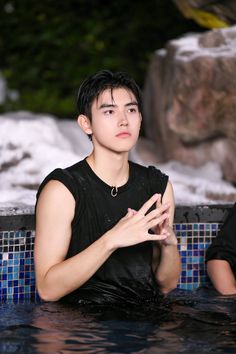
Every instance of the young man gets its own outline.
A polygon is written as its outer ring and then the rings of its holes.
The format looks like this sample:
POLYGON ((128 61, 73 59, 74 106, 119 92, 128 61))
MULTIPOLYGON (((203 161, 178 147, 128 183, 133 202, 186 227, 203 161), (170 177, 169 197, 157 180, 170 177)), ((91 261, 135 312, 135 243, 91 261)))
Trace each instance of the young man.
POLYGON ((93 151, 88 157, 74 165, 65 169, 57 169, 47 176, 39 188, 36 209, 35 265, 37 289, 41 298, 47 301, 55 301, 61 299, 71 302, 82 303, 86 302, 99 303, 107 303, 131 301, 149 301, 159 296, 160 292, 165 294, 176 287, 181 268, 176 238, 172 228, 174 212, 174 200, 172 187, 167 177, 154 167, 143 167, 128 160, 128 154, 138 139, 142 116, 141 97, 140 90, 132 78, 122 72, 114 73, 104 70, 87 78, 80 87, 77 100, 78 112, 78 125, 92 139, 93 151))
POLYGON ((228 214, 228 215, 219 233, 207 250, 206 254, 207 270, 209 276, 211 280, 213 285, 218 292, 223 295, 236 295, 236 202, 228 214))

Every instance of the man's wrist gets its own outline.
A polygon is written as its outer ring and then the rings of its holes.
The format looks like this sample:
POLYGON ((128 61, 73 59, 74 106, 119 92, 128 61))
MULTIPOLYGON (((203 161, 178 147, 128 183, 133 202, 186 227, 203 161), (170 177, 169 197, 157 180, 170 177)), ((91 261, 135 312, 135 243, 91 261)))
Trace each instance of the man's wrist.
POLYGON ((110 230, 108 231, 104 234, 102 238, 103 240, 105 249, 110 253, 113 253, 118 247, 114 244, 112 235, 110 231, 110 230))
POLYGON ((168 249, 171 248, 177 248, 178 244, 178 240, 177 239, 173 239, 175 240, 172 240, 167 243, 162 242, 161 244, 161 248, 165 249, 168 248, 168 249))

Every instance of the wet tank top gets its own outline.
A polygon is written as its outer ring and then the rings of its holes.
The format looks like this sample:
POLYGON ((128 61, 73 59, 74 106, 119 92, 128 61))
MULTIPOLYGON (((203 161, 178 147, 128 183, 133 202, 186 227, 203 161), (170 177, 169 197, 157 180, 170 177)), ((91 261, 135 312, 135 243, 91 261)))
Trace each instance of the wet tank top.
MULTIPOLYGON (((163 195, 167 185, 168 177, 153 166, 145 167, 129 161, 129 169, 130 173, 128 182, 124 185, 118 188, 118 193, 116 197, 112 197, 111 192, 111 187, 101 180, 93 171, 85 159, 65 169, 56 169, 47 176, 40 186, 37 195, 37 199, 42 189, 49 180, 58 180, 66 186, 74 197, 76 202, 75 213, 72 223, 72 233, 70 243, 66 259, 71 257, 87 248, 87 247, 115 225, 120 219, 126 215, 128 207, 137 210, 155 193, 159 193, 163 195)), ((152 242, 145 242, 138 245, 117 249, 87 282, 78 289, 61 299, 68 302, 79 303, 87 302, 98 303, 108 303, 130 301, 142 301, 153 298, 159 295, 159 290, 152 269, 152 242)))

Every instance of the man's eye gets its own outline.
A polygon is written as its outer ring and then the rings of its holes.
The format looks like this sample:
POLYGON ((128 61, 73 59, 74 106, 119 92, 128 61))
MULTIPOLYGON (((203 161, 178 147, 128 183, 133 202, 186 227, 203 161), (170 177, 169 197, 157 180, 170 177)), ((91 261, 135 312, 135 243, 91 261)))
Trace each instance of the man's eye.
POLYGON ((129 107, 128 112, 132 113, 136 113, 137 111, 137 109, 135 108, 130 108, 129 107))
POLYGON ((104 111, 104 114, 109 115, 113 114, 113 110, 108 110, 104 111))

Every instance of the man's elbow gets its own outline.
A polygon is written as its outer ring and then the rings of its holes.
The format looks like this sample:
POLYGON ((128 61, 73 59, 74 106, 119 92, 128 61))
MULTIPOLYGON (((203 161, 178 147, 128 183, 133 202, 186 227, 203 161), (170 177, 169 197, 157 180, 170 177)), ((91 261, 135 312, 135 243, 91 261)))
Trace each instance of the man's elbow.
POLYGON ((157 276, 157 282, 159 286, 160 291, 165 295, 169 293, 173 290, 177 288, 179 280, 181 273, 181 268, 180 266, 178 272, 175 273, 177 274, 167 275, 160 273, 157 276))
POLYGON ((60 298, 60 297, 55 295, 55 293, 54 293, 48 289, 43 288, 38 286, 37 288, 37 292, 41 300, 45 301, 46 302, 55 302, 61 299, 60 298))
POLYGON ((178 284, 178 281, 173 281, 171 282, 167 285, 163 285, 161 286, 160 284, 160 290, 163 295, 167 295, 168 294, 172 291, 176 289, 178 284))
POLYGON ((225 296, 236 295, 236 287, 216 287, 217 292, 221 295, 225 296))

